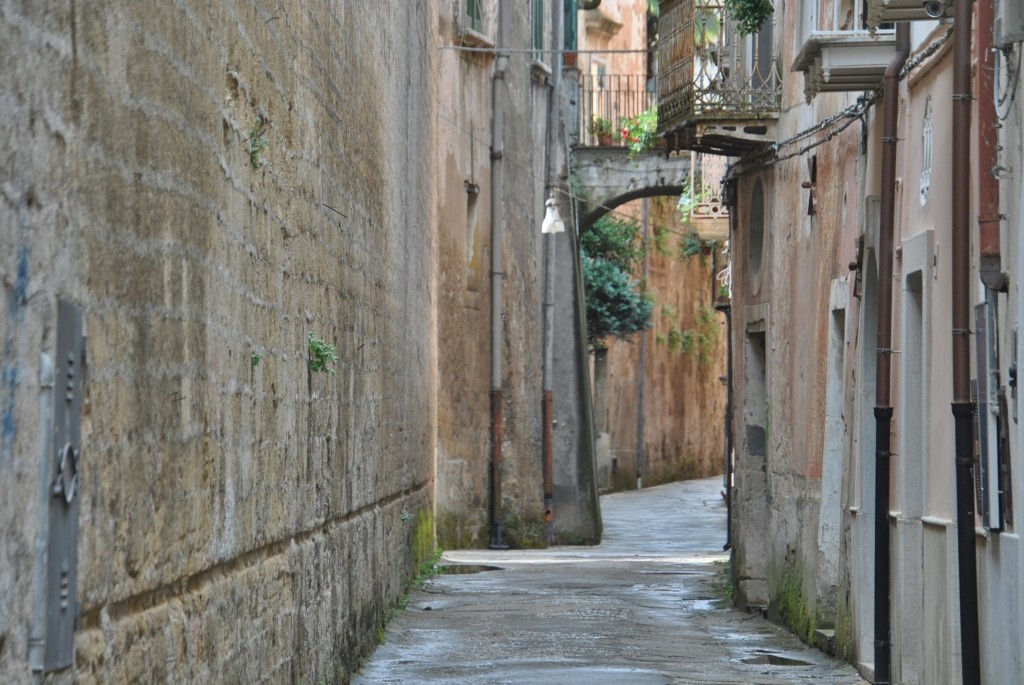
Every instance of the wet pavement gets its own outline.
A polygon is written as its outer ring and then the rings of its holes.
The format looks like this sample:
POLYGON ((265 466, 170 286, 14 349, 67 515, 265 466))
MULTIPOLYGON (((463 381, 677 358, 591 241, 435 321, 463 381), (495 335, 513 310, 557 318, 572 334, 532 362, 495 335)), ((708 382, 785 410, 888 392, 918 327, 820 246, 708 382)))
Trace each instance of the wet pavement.
POLYGON ((602 497, 604 543, 595 547, 563 547, 526 551, 461 551, 445 553, 443 562, 465 572, 441 575, 411 593, 408 609, 395 617, 387 627, 386 638, 353 681, 353 685, 433 683, 456 685, 589 685, 610 683, 631 685, 714 684, 768 685, 798 683, 857 685, 863 683, 853 668, 803 644, 795 637, 756 614, 734 610, 724 598, 727 554, 723 552, 726 512, 719 478, 672 484, 602 497))

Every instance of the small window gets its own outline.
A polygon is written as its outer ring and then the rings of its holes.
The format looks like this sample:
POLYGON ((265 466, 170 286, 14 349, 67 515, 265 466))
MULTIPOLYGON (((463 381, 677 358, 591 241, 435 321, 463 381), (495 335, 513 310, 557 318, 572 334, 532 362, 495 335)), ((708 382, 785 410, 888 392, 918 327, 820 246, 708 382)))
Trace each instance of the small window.
POLYGON ((532 45, 534 52, 533 59, 539 62, 544 62, 544 40, 545 36, 544 15, 544 0, 532 0, 532 45))
POLYGON ((464 0, 464 17, 465 27, 482 34, 482 9, 481 7, 483 0, 464 0))
POLYGON ((922 130, 922 161, 920 183, 920 194, 922 207, 926 204, 928 193, 930 186, 932 159, 933 137, 933 110, 931 96, 929 95, 926 101, 923 125, 922 130))

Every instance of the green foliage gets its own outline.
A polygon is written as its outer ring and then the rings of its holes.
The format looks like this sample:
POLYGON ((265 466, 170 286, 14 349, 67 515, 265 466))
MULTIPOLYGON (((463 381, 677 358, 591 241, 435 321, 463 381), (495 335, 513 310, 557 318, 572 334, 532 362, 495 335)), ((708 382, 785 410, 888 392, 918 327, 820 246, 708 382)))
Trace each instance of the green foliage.
MULTIPOLYGON (((681 330, 672 322, 666 336, 656 335, 656 343, 665 344, 670 352, 680 352, 689 357, 695 358, 699 366, 704 367, 711 363, 713 353, 718 342, 720 333, 718 322, 714 310, 702 304, 697 311, 695 328, 681 330)), ((662 314, 666 317, 666 308, 663 307, 662 314)))
POLYGON ((635 116, 622 119, 620 124, 622 140, 628 145, 630 159, 634 159, 637 155, 651 150, 658 144, 659 138, 657 134, 658 116, 656 108, 651 108, 635 116))
POLYGON ((699 258, 703 264, 707 256, 719 245, 719 241, 706 239, 700 236, 696 231, 691 229, 681 239, 679 245, 679 253, 680 259, 685 260, 695 256, 699 258))
POLYGON ((730 17, 735 22, 737 31, 742 36, 757 33, 768 18, 772 16, 774 9, 772 0, 723 0, 723 6, 730 17))
POLYGON ((638 292, 636 281, 614 263, 605 259, 589 257, 584 254, 582 261, 585 290, 588 342, 595 349, 602 347, 606 338, 610 336, 626 339, 632 334, 649 327, 653 305, 649 298, 638 292))
POLYGON ((673 324, 669 329, 666 340, 667 342, 667 347, 669 352, 676 352, 681 349, 683 340, 683 333, 673 324))
POLYGON ((653 230, 654 242, 654 248, 655 252, 663 256, 671 256, 673 251, 669 244, 671 237, 671 232, 668 228, 661 226, 654 226, 653 230))
POLYGON ((604 117, 593 115, 591 118, 590 127, 590 131, 593 135, 598 136, 606 135, 611 136, 613 133, 613 125, 611 120, 604 117))
POLYGON ((249 151, 250 163, 253 169, 259 169, 265 165, 265 161, 261 157, 262 153, 268 148, 268 140, 266 136, 267 121, 261 115, 257 115, 255 126, 249 133, 249 151))
POLYGON ((653 306, 650 300, 639 292, 639 285, 629 274, 643 257, 643 251, 638 241, 639 225, 634 221, 605 216, 598 220, 581 238, 589 344, 596 349, 602 347, 606 338, 613 335, 623 339, 649 326, 653 306))
POLYGON ((327 343, 319 338, 311 332, 308 335, 308 354, 307 365, 310 372, 325 372, 333 375, 335 371, 332 367, 339 359, 336 353, 336 347, 327 343))
POLYGON ((677 206, 682 222, 688 226, 690 225, 693 219, 693 213, 698 204, 705 201, 707 193, 699 191, 695 191, 691 188, 689 180, 687 180, 680 195, 677 206))
POLYGON ((263 355, 258 353, 253 353, 250 358, 251 367, 255 367, 261 362, 263 355))
POLYGON ((635 221, 614 218, 610 215, 605 215, 596 221, 593 226, 581 236, 581 248, 586 256, 607 260, 625 271, 630 271, 643 258, 643 250, 638 241, 640 227, 635 221))
POLYGON ((695 43, 699 51, 709 44, 714 44, 718 39, 721 32, 721 22, 719 14, 715 8, 709 7, 709 0, 695 0, 694 13, 694 23, 695 43))

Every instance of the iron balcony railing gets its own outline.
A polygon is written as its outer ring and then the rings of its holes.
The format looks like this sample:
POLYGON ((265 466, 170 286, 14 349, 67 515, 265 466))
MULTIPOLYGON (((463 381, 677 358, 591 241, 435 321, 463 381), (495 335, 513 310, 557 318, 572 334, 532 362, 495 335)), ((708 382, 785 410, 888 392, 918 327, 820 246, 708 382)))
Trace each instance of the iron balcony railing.
POLYGON ((665 132, 709 120, 746 121, 777 115, 781 106, 781 80, 772 43, 773 28, 769 22, 757 36, 740 36, 724 11, 721 0, 663 0, 659 22, 658 63, 658 95, 659 131, 665 132))
POLYGON ((586 147, 624 147, 627 143, 621 139, 622 122, 654 107, 656 103, 655 92, 648 90, 647 79, 642 75, 585 74, 580 76, 579 123, 579 145, 586 147), (598 135, 596 124, 606 124, 611 136, 607 138, 598 135))
POLYGON ((729 159, 720 155, 691 152, 691 176, 690 187, 692 191, 691 195, 693 199, 692 220, 697 223, 703 220, 728 219, 728 209, 722 198, 722 182, 726 174, 729 159))

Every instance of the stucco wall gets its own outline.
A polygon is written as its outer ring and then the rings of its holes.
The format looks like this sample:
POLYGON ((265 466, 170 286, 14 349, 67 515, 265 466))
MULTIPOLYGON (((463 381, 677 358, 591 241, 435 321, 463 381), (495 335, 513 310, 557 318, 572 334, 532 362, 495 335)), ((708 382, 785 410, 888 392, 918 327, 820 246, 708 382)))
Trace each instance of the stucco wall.
POLYGON ((0 11, 0 150, 0 265, 5 286, 0 323, 4 430, 0 438, 0 638, 0 682, 25 682, 31 613, 33 544, 39 524, 38 354, 53 351, 56 299, 69 299, 84 309, 89 363, 82 422, 77 663, 68 676, 82 682, 318 682, 342 677, 373 642, 387 603, 396 600, 415 565, 415 540, 430 534, 435 374, 431 293, 434 203, 431 176, 436 17, 429 3, 352 5, 344 3, 198 3, 6 3, 0 11), (306 336, 310 331, 338 347, 337 375, 306 373, 306 336))
MULTIPOLYGON (((444 51, 440 57, 438 147, 438 231, 439 237, 438 312, 440 346, 438 400, 437 470, 439 543, 444 548, 487 546, 490 496, 491 283, 492 205, 495 197, 491 170, 494 55, 444 51)), ((516 53, 510 57, 500 90, 504 111, 501 199, 503 262, 501 313, 503 415, 502 484, 505 521, 533 540, 543 532, 543 486, 540 461, 541 353, 541 291, 543 286, 540 223, 542 217, 549 88, 545 73, 532 67, 528 54, 516 53)), ((526 8, 508 7, 508 45, 519 47, 530 43, 530 15, 526 8)), ((448 43, 458 43, 459 18, 443 12, 440 33, 448 43)), ((484 15, 484 33, 497 40, 496 12, 484 15)))

